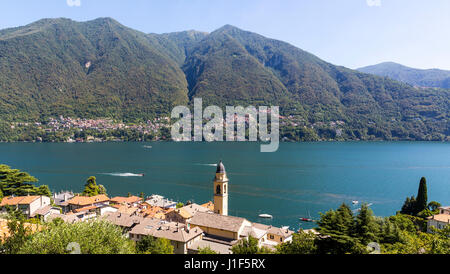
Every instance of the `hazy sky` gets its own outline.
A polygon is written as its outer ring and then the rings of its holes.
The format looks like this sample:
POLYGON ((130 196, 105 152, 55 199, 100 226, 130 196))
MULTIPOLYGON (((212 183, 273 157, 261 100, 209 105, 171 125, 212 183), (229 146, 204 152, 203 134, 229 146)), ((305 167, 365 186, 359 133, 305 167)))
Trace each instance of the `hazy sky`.
POLYGON ((162 33, 192 29, 210 32, 226 24, 230 24, 269 37, 285 41, 310 52, 329 62, 339 65, 355 68, 387 61, 392 61, 419 68, 438 68, 450 70, 450 0, 444 0, 218 0, 29 0, 0 0, 0 28, 14 27, 27 24, 42 18, 66 17, 79 21, 85 21, 100 17, 111 17, 123 24, 144 32, 162 33))

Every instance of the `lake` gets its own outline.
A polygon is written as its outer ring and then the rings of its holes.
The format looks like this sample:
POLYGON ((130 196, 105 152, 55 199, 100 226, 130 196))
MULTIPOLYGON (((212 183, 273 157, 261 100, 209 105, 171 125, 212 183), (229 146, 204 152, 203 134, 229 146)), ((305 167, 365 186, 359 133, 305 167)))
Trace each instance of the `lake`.
POLYGON ((0 143, 0 162, 28 172, 39 179, 40 183, 49 185, 52 191, 69 190, 80 193, 88 176, 97 176, 97 184, 103 184, 107 189, 109 196, 121 195, 126 196, 128 192, 138 195, 143 191, 146 195, 160 194, 172 199, 183 202, 190 200, 201 204, 213 200, 213 179, 217 162, 223 160, 229 180, 229 214, 244 217, 252 221, 281 226, 287 225, 293 229, 314 227, 314 224, 298 222, 300 217, 319 218, 319 213, 336 208, 345 201, 355 210, 360 206, 350 204, 354 200, 370 203, 375 215, 388 216, 399 210, 407 196, 416 195, 420 179, 424 175, 427 179, 429 201, 435 200, 445 205, 450 205, 450 143, 409 142, 353 142, 281 143, 277 153, 261 153, 259 143, 193 143, 154 142, 150 143, 87 143, 79 144, 57 143, 0 143), (260 213, 266 213, 275 216, 272 220, 258 219, 260 213), (132 176, 144 172, 146 177, 132 176))

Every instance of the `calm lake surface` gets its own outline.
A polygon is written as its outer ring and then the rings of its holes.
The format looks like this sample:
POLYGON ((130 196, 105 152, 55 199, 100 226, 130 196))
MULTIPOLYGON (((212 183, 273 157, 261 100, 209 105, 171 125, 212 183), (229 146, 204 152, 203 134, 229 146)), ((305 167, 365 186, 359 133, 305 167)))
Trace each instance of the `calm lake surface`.
POLYGON ((222 158, 230 181, 229 214, 244 217, 250 220, 280 226, 288 225, 293 229, 314 227, 314 224, 298 222, 299 217, 319 218, 319 213, 336 208, 344 201, 356 210, 359 206, 351 205, 352 200, 373 203, 371 207, 377 216, 389 216, 399 210, 407 196, 416 195, 420 178, 425 175, 428 185, 428 198, 450 206, 450 143, 401 142, 307 143, 282 143, 277 153, 261 153, 259 143, 172 143, 156 142, 152 143, 140 143, 40 144, 26 143, 0 144, 0 162, 28 172, 39 179, 41 184, 49 184, 51 191, 70 190, 81 192, 88 176, 97 176, 97 183, 106 186, 109 196, 145 193, 146 195, 159 194, 178 201, 192 200, 200 204, 214 199, 212 181, 215 174, 215 164, 222 158), (261 212, 274 215, 274 220, 264 220, 257 217, 261 212), (132 176, 144 172, 146 177, 132 176))

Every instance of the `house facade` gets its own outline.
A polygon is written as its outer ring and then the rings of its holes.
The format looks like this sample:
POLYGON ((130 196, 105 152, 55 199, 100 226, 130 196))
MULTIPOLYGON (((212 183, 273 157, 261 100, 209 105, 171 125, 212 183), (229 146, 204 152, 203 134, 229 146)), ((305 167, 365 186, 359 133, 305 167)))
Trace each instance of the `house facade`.
POLYGON ((9 196, 3 198, 0 204, 1 211, 5 212, 7 206, 9 206, 20 210, 25 215, 29 218, 34 217, 34 213, 39 209, 48 206, 51 202, 50 197, 44 196, 9 196))

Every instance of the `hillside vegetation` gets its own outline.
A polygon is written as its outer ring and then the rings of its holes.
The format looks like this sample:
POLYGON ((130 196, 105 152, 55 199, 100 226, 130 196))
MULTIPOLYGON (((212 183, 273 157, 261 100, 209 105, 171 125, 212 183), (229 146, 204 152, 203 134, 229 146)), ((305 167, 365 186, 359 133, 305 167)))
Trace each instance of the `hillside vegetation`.
POLYGON ((293 122, 284 124, 282 130, 284 136, 291 140, 448 140, 450 135, 449 110, 450 91, 445 89, 431 89, 417 88, 397 81, 352 70, 328 63, 311 54, 284 42, 271 39, 227 25, 211 33, 188 31, 165 34, 146 34, 128 28, 109 18, 100 18, 89 22, 77 22, 67 19, 44 19, 26 26, 0 31, 0 137, 10 135, 9 122, 26 122, 43 121, 60 115, 85 118, 107 117, 128 122, 142 122, 152 118, 169 114, 174 105, 191 104, 193 97, 202 97, 205 105, 279 105, 282 115, 291 117, 293 122))

